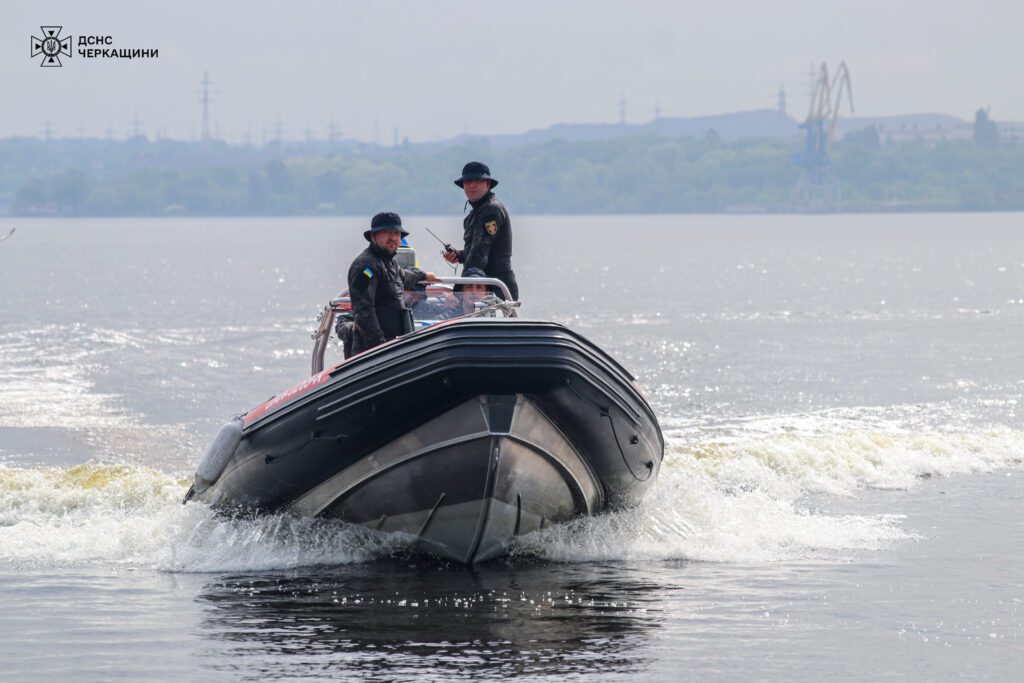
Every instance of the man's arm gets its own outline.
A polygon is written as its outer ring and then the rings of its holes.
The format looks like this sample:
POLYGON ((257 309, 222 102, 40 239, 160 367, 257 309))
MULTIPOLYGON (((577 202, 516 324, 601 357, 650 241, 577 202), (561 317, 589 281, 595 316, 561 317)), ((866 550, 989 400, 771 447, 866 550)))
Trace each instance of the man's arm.
POLYGON ((439 280, 433 272, 426 272, 416 268, 400 268, 399 269, 403 284, 403 289, 412 290, 418 284, 423 281, 430 282, 435 282, 439 280))
POLYGON ((384 273, 374 273, 372 267, 365 267, 360 261, 356 261, 351 267, 348 275, 349 287, 349 293, 354 321, 366 343, 373 345, 383 343, 385 338, 376 315, 375 306, 377 283, 384 273))

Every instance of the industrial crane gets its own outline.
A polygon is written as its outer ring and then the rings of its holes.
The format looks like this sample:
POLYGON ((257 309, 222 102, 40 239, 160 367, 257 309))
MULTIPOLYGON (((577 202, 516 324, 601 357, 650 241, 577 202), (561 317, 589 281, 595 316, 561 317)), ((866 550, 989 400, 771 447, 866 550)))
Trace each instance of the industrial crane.
POLYGON ((814 86, 807 119, 799 128, 806 130, 806 145, 803 151, 794 155, 794 162, 804 170, 794 191, 794 199, 804 203, 822 201, 837 204, 841 197, 839 183, 829 170, 830 163, 829 152, 841 106, 842 94, 846 91, 851 113, 854 109, 850 74, 845 62, 841 62, 835 73, 834 77, 830 78, 827 65, 822 64, 814 86))

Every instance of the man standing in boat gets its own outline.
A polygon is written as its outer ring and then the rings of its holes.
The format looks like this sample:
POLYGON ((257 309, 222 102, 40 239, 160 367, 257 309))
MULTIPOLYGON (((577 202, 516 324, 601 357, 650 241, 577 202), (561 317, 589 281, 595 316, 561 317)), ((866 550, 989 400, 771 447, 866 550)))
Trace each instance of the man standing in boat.
POLYGON ((487 276, 502 280, 507 286, 514 301, 519 299, 518 288, 511 262, 512 248, 511 222, 507 211, 492 191, 499 181, 491 177, 489 167, 481 162, 471 161, 464 166, 461 177, 454 180, 454 184, 462 188, 472 209, 464 220, 464 249, 445 252, 445 259, 452 264, 463 263, 464 273, 470 269, 481 269, 487 276))
POLYGON ((394 258, 403 238, 409 234, 403 229, 400 215, 390 212, 381 212, 372 217, 370 229, 364 232, 364 238, 371 243, 353 262, 347 275, 353 318, 351 355, 367 350, 410 330, 406 321, 412 321, 404 307, 403 290, 412 288, 420 282, 435 282, 439 279, 432 273, 413 268, 407 269, 400 267, 394 258))

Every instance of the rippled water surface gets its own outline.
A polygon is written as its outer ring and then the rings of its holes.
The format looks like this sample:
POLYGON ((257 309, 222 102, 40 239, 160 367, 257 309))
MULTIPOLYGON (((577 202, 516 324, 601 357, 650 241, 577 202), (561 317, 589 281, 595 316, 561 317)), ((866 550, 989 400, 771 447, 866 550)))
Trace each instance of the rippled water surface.
MULTIPOLYGON (((516 265, 527 315, 565 323, 594 340, 633 372, 661 419, 668 449, 659 482, 641 507, 555 527, 524 537, 511 558, 470 570, 407 554, 396 539, 338 523, 280 517, 231 521, 180 501, 202 452, 223 421, 307 376, 314 315, 343 285, 343 273, 362 243, 362 219, 21 220, 16 235, 0 244, 0 606, 0 659, 6 679, 77 678, 433 680, 842 679, 1014 678, 1024 664, 1024 423, 1019 412, 1024 390, 1024 214, 946 214, 942 215, 516 217, 516 265)), ((424 268, 446 271, 421 226, 455 239, 459 218, 407 219, 424 268)))

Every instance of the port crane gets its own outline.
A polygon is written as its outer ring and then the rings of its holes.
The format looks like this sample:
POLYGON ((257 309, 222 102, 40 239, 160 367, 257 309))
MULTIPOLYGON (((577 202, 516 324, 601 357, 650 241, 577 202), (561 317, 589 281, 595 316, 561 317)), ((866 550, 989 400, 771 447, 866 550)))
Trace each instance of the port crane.
POLYGON ((826 64, 822 63, 813 87, 808 117, 799 127, 807 132, 804 150, 794 155, 794 163, 804 170, 794 189, 793 198, 798 206, 804 208, 838 208, 841 197, 841 187, 839 181, 832 172, 829 154, 842 102, 844 90, 847 95, 850 111, 854 110, 850 74, 845 62, 841 62, 831 78, 826 64))

